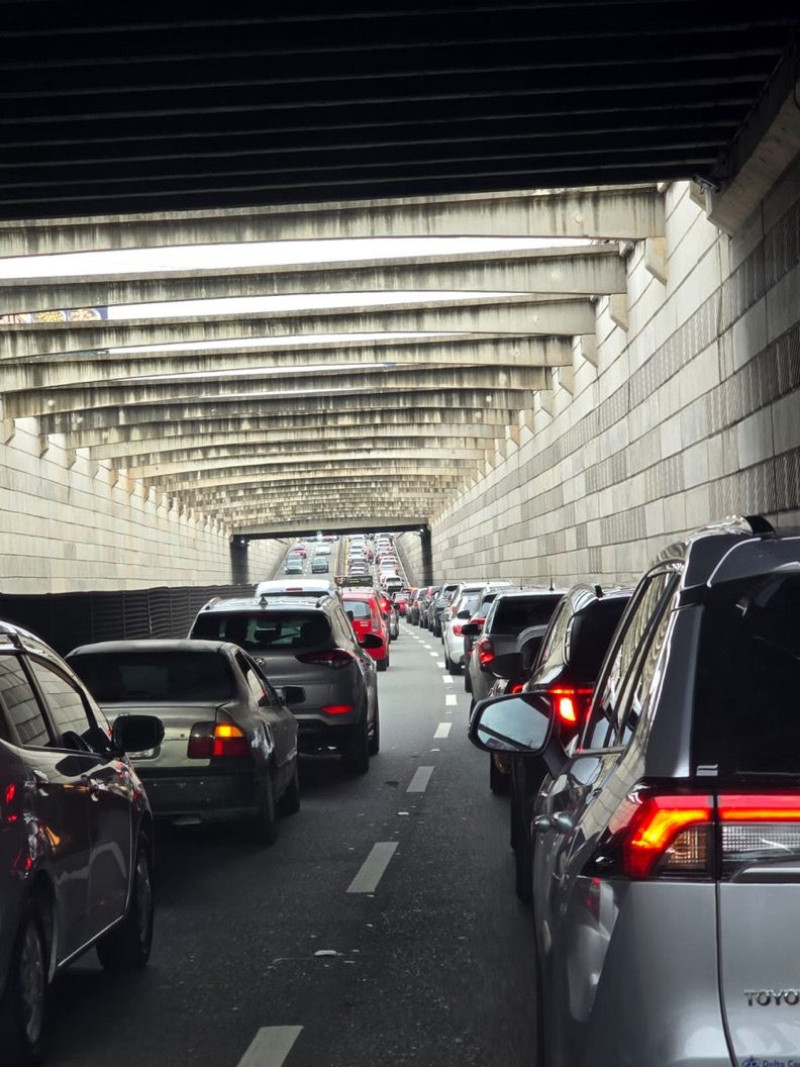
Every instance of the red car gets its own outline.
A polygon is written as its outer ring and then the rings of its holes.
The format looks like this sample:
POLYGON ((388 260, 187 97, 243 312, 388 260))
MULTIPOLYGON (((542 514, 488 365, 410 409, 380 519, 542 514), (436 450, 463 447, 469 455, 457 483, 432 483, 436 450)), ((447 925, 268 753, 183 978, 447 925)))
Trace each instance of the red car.
POLYGON ((344 590, 341 595, 345 610, 351 621, 358 640, 362 640, 365 634, 370 633, 381 638, 382 644, 379 648, 368 648, 368 652, 376 661, 378 671, 388 671, 390 661, 389 654, 390 639, 386 621, 382 613, 376 595, 367 590, 344 590))
POLYGON ((406 615, 407 605, 409 597, 409 593, 399 592, 394 595, 393 600, 396 609, 401 616, 405 617, 406 615))

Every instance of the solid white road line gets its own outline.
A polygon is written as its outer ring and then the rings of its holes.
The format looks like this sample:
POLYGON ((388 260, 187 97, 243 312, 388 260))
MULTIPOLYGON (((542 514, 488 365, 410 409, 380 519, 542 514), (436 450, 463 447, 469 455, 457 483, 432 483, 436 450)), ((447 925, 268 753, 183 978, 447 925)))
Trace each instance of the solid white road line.
POLYGON ((448 722, 443 722, 438 725, 434 735, 434 739, 444 739, 448 738, 450 731, 452 727, 452 723, 448 722))
POLYGON ((457 706, 457 696, 454 694, 447 694, 445 698, 445 706, 457 706))
POLYGON ((407 789, 407 792, 425 792, 433 772, 434 767, 420 766, 415 772, 407 789))
POLYGON ((373 893, 376 888, 398 846, 398 842, 378 842, 373 847, 347 890, 348 893, 373 893))
POLYGON ((276 1026, 259 1028, 255 1037, 239 1062, 238 1067, 281 1067, 302 1030, 302 1026, 276 1026))

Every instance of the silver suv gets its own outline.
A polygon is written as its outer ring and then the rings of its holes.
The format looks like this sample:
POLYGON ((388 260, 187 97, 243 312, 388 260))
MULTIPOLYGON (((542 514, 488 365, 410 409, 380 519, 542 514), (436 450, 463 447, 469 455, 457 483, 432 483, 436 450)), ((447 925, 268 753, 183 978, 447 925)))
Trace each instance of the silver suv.
POLYGON ((311 596, 278 594, 256 598, 213 599, 200 610, 190 631, 189 637, 233 642, 250 654, 275 687, 300 686, 304 699, 287 701, 299 724, 299 745, 301 752, 323 752, 334 749, 340 753, 346 770, 359 775, 369 769, 369 756, 379 751, 380 731, 376 663, 363 649, 382 646, 379 637, 366 633, 359 643, 339 596, 325 593, 311 596))
POLYGON ((30 633, 10 623, 0 622, 0 1059, 5 1067, 38 1060, 43 1051, 48 1022, 50 981, 70 962, 95 945, 103 967, 143 966, 149 958, 152 932, 153 898, 151 883, 153 834, 150 809, 142 785, 123 752, 154 748, 163 739, 163 728, 155 717, 134 715, 120 717, 111 729, 84 685, 54 651, 30 633))
POLYGON ((800 532, 776 533, 762 518, 727 520, 665 550, 639 582, 605 657, 580 741, 563 750, 550 701, 536 694, 505 696, 478 706, 470 737, 485 750, 542 755, 550 772, 533 807, 533 909, 537 946, 541 1021, 547 1067, 634 1063, 641 1067, 717 1067, 800 1062, 800 967, 795 933, 800 902, 800 717, 795 710, 800 683, 800 532))

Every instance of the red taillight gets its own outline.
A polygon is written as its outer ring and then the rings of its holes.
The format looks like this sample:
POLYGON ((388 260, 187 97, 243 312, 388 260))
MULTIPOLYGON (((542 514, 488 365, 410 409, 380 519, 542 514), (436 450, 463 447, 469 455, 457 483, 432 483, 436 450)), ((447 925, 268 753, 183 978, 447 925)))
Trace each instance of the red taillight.
POLYGON ((453 622, 451 630, 454 635, 459 636, 462 634, 462 624, 458 622, 453 622))
POLYGON ((322 711, 326 714, 334 716, 348 714, 354 711, 354 705, 348 704, 339 704, 335 705, 327 705, 322 707, 322 711))
POLYGON ((192 725, 186 756, 191 759, 240 758, 250 756, 250 747, 244 732, 234 723, 200 722, 192 725))
POLYGON ((708 832, 704 829, 700 834, 687 832, 691 829, 712 824, 713 800, 710 796, 683 795, 675 796, 628 797, 615 816, 625 824, 623 851, 625 871, 631 878, 642 879, 650 876, 657 864, 666 873, 704 873, 708 870, 709 848, 708 832))
POLYGON ((567 726, 574 726, 578 725, 586 713, 592 693, 592 688, 553 687, 549 691, 552 698, 556 713, 560 721, 567 726))
POLYGON ((509 692, 516 695, 524 691, 524 683, 517 683, 512 686, 509 692))
POLYGON ((333 669, 342 669, 350 665, 353 661, 353 655, 345 649, 321 650, 310 652, 300 654, 296 657, 298 661, 309 664, 316 664, 329 666, 333 669))
POLYGON ((5 823, 14 823, 18 821, 19 815, 17 797, 17 784, 12 782, 7 785, 3 791, 2 798, 2 803, 0 806, 0 824, 5 823))
POLYGON ((485 666, 491 663, 494 659, 494 651, 491 639, 488 637, 481 637, 477 642, 475 646, 478 654, 478 658, 480 666, 485 666))

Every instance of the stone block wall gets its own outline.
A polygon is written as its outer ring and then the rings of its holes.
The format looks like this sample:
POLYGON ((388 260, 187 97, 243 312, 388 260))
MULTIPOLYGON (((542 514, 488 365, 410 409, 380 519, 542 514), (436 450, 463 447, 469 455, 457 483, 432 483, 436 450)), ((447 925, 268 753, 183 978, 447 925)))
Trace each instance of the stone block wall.
POLYGON ((575 339, 572 374, 553 372, 552 391, 532 396, 530 409, 519 414, 518 443, 508 439, 481 477, 431 521, 436 575, 478 573, 528 582, 566 584, 585 576, 605 583, 633 581, 666 543, 698 526, 733 513, 760 513, 787 524, 800 518, 800 164, 777 186, 743 230, 731 239, 710 224, 689 183, 675 183, 666 190, 667 224, 664 242, 637 242, 627 253, 627 299, 601 297, 597 302, 596 343, 575 339))
MULTIPOLYGON (((232 578, 228 530, 222 524, 177 508, 153 490, 120 476, 109 467, 89 460, 83 452, 68 452, 55 437, 41 437, 36 419, 18 419, 12 426, 1 422, 0 451, 0 593, 39 593, 90 590, 146 588, 161 585, 227 584, 232 578)), ((286 549, 285 542, 256 540, 248 546, 251 573, 270 577, 286 549)))

